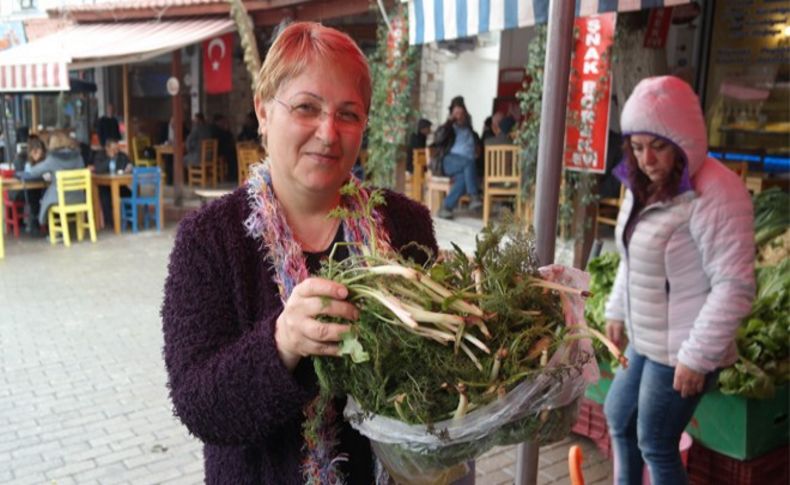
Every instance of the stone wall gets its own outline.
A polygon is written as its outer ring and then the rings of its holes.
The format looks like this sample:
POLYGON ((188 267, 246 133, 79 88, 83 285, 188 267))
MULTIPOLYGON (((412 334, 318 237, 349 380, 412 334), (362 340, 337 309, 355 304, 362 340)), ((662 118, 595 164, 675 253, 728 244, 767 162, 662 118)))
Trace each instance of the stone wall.
POLYGON ((447 55, 440 51, 435 44, 426 44, 421 47, 422 51, 419 74, 419 101, 417 107, 419 112, 419 116, 426 118, 433 122, 435 130, 445 118, 446 109, 442 105, 444 69, 444 65, 447 59, 447 55))

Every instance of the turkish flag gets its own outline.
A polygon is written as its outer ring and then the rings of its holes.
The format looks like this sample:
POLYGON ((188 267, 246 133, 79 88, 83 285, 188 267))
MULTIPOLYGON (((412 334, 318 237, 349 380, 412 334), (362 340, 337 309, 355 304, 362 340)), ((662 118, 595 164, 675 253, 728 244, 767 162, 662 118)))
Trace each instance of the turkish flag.
POLYGON ((205 90, 207 94, 217 94, 229 92, 232 88, 232 63, 233 33, 229 33, 203 42, 202 46, 203 56, 203 68, 205 84, 205 90))

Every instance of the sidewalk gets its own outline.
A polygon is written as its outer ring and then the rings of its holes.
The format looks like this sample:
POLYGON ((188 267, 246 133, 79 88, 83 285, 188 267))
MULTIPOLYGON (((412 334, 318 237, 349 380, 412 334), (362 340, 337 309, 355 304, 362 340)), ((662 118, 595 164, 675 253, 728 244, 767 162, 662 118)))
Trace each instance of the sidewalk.
MULTIPOLYGON (((50 245, 47 239, 6 238, 6 258, 0 265, 0 397, 0 484, 198 484, 203 482, 201 446, 172 415, 161 352, 162 340, 159 313, 168 258, 176 228, 171 224, 160 234, 151 231, 117 236, 101 230, 97 243, 74 243, 71 248, 50 245)), ((587 483, 604 483, 609 476, 609 462, 602 459, 589 441, 575 437, 541 449, 539 483, 567 483, 567 450, 572 441, 584 446, 587 483)), ((512 483, 515 467, 515 451, 512 447, 492 450, 477 462, 477 484, 512 483)), ((477 227, 464 220, 435 222, 441 247, 448 247, 451 239, 467 250, 473 247, 477 227)))

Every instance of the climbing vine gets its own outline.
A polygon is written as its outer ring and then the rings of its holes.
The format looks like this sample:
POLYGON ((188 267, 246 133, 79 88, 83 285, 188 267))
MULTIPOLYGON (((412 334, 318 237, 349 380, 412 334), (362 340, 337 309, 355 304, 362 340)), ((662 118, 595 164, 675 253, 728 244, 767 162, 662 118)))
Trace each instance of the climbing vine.
POLYGON ((365 168, 367 178, 380 187, 393 187, 395 180, 395 168, 398 160, 405 158, 405 143, 409 123, 413 116, 411 105, 411 87, 414 81, 417 55, 416 49, 408 45, 408 19, 406 9, 399 5, 394 14, 390 16, 390 29, 383 21, 379 23, 377 48, 370 60, 373 88, 370 114, 368 124, 368 157, 365 168))
MULTIPOLYGON (((523 87, 517 94, 521 110, 524 115, 522 122, 518 125, 515 139, 517 144, 523 148, 522 165, 522 192, 526 200, 534 200, 540 125, 540 118, 544 80, 544 67, 546 51, 546 26, 538 26, 536 36, 529 42, 528 49, 529 57, 525 67, 526 77, 523 87)), ((597 189, 597 175, 593 173, 563 170, 564 186, 560 200, 558 218, 558 231, 577 240, 582 238, 591 221, 585 221, 584 225, 573 226, 574 201, 579 200, 583 206, 594 203, 598 200, 597 189)), ((582 130, 583 126, 577 113, 568 111, 566 123, 582 130)), ((599 89, 595 89, 596 102, 600 98, 599 89)), ((571 78, 579 73, 571 71, 571 78)), ((603 82, 606 78, 600 78, 597 83, 603 82)), ((578 32, 573 35, 578 39, 578 32)))

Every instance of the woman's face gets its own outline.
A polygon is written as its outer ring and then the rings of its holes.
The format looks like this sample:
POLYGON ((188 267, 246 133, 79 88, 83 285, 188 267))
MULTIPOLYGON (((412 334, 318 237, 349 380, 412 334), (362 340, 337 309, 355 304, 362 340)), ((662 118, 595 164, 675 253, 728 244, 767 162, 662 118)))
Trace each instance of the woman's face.
POLYGON ((29 155, 30 160, 35 163, 41 161, 43 157, 43 151, 41 148, 35 147, 30 150, 29 155))
POLYGON ((298 76, 284 83, 278 90, 274 98, 263 102, 256 98, 256 111, 271 161, 272 178, 276 189, 297 191, 303 194, 314 192, 335 193, 347 179, 358 154, 366 121, 365 105, 358 88, 358 79, 349 73, 348 67, 338 63, 320 62, 309 66, 298 76))
POLYGON ((668 179, 674 167, 676 159, 676 151, 673 145, 665 140, 651 135, 632 135, 630 139, 631 148, 636 159, 639 169, 649 178, 652 183, 662 184, 668 179))

